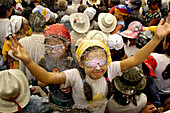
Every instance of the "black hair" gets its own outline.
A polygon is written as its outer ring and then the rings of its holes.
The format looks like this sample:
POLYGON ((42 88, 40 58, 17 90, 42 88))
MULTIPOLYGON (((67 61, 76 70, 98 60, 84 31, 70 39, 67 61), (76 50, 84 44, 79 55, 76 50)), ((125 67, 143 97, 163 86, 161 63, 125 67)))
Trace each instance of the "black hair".
POLYGON ((39 12, 35 12, 31 14, 29 18, 29 25, 30 25, 33 32, 43 32, 46 24, 46 20, 44 16, 40 13, 39 12))
POLYGON ((163 51, 166 53, 167 53, 168 56, 170 56, 170 37, 170 33, 169 33, 166 38, 166 44, 168 44, 169 42, 169 45, 167 49, 163 51))
POLYGON ((123 46, 122 48, 118 50, 112 49, 110 49, 112 61, 121 61, 122 60, 121 57, 122 59, 125 55, 125 51, 123 46))
POLYGON ((147 3, 150 8, 152 3, 154 4, 157 4, 158 2, 158 7, 161 8, 161 6, 162 0, 148 0, 147 3))
POLYGON ((13 6, 17 3, 13 0, 1 0, 0 3, 0 17, 3 17, 8 14, 6 13, 7 9, 9 12, 10 8, 12 8, 12 6, 13 6))
POLYGON ((170 75, 169 77, 170 73, 170 62, 166 67, 164 71, 163 70, 162 75, 163 79, 168 80, 166 79, 170 79, 170 75))
MULTIPOLYGON (((79 65, 78 69, 80 73, 83 83, 84 93, 87 101, 93 100, 92 96, 93 97, 92 89, 91 86, 87 83, 85 79, 86 78, 86 74, 84 70, 85 69, 82 69, 79 65)), ((110 82, 107 74, 107 70, 105 74, 104 75, 104 76, 106 79, 108 86, 108 90, 107 99, 110 99, 111 95, 112 97, 113 91, 113 86, 111 82, 110 82)), ((105 51, 103 48, 96 46, 92 46, 94 47, 90 47, 84 51, 82 57, 81 55, 80 61, 83 61, 89 52, 97 49, 101 49, 105 51)))

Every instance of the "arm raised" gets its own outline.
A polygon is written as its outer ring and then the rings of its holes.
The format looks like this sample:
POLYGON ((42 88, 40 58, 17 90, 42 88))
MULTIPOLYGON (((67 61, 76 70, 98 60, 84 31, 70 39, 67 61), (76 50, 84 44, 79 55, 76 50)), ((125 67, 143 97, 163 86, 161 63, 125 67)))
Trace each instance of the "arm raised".
POLYGON ((14 56, 20 59, 29 70, 32 74, 33 75, 40 81, 44 83, 51 84, 56 84, 65 83, 66 79, 66 76, 64 72, 58 73, 47 72, 46 70, 39 66, 34 62, 32 61, 28 52, 21 44, 21 43, 18 42, 15 35, 14 34, 14 38, 10 37, 10 39, 12 43, 12 45, 8 44, 9 47, 13 50, 12 52, 14 56))
POLYGON ((170 13, 169 13, 165 23, 164 24, 164 19, 161 19, 161 20, 156 30, 155 36, 153 37, 151 41, 150 41, 142 48, 133 56, 129 58, 122 61, 121 60, 120 66, 121 64, 121 71, 127 70, 128 69, 143 62, 150 54, 160 42, 160 41, 170 33, 170 13))

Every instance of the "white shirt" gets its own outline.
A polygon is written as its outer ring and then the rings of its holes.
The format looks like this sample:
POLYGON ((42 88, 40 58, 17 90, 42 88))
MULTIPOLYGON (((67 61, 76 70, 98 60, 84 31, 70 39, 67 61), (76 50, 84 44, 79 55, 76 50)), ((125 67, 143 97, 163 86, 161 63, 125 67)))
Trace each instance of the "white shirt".
POLYGON ((135 106, 131 101, 130 104, 125 106, 121 105, 118 104, 113 98, 113 97, 108 101, 107 105, 107 109, 109 113, 138 113, 144 108, 145 108, 147 102, 147 98, 145 94, 143 93, 140 94, 142 95, 136 95, 135 97, 137 102, 137 106, 135 106))
POLYGON ((168 58, 165 54, 151 53, 151 55, 155 58, 157 62, 157 66, 154 71, 155 75, 157 76, 156 83, 157 86, 160 94, 170 94, 170 79, 164 80, 162 76, 162 72, 166 69, 167 65, 170 64, 170 58, 168 58))
MULTIPOLYGON (((127 54, 128 58, 136 54, 136 53, 139 49, 135 46, 137 45, 130 46, 125 44, 124 46, 125 48, 125 53, 127 54)), ((128 43, 129 45, 129 40, 128 43)))
MULTIPOLYGON (((108 88, 106 79, 104 77, 100 77, 102 78, 96 80, 92 79, 87 75, 86 76, 86 82, 92 87, 93 93, 93 101, 90 101, 88 102, 85 97, 84 92, 82 78, 81 78, 78 70, 76 69, 70 69, 63 72, 66 74, 66 80, 65 85, 67 86, 71 86, 73 91, 72 96, 74 100, 75 104, 74 106, 82 107, 83 108, 87 108, 94 113, 104 113, 107 102, 107 98, 106 97, 108 92, 108 88)), ((121 75, 120 61, 116 61, 118 62, 113 62, 109 64, 108 69, 108 76, 110 76, 110 78, 113 78, 119 75, 121 75)))
POLYGON ((7 18, 4 19, 0 19, 0 46, 2 49, 5 39, 6 35, 7 36, 11 33, 13 32, 10 32, 11 28, 10 27, 10 20, 7 18))

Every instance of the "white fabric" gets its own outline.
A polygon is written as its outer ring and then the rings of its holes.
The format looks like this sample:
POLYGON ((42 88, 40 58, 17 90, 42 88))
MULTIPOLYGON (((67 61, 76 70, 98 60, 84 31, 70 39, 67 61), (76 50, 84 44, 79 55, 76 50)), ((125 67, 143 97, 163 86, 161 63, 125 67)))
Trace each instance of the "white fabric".
POLYGON ((13 33, 17 33, 21 28, 22 23, 22 19, 23 17, 22 16, 12 15, 10 19, 12 26, 12 31, 13 33))
POLYGON ((135 46, 137 45, 129 46, 129 40, 127 46, 126 44, 124 45, 125 51, 126 55, 127 53, 128 58, 136 54, 136 53, 139 49, 135 46))
POLYGON ((10 26, 10 20, 6 18, 7 19, 0 19, 0 47, 2 48, 5 41, 5 37, 9 35, 10 33, 10 29, 11 31, 10 26))
POLYGON ((142 92, 140 96, 138 96, 136 95, 135 97, 137 101, 137 106, 135 106, 132 102, 128 105, 124 106, 123 105, 119 105, 113 98, 113 97, 108 101, 107 105, 107 109, 109 113, 138 113, 144 108, 145 108, 147 102, 147 98, 145 94, 143 93, 142 92))
MULTIPOLYGON (((31 58, 37 65, 39 60, 45 53, 44 42, 44 35, 42 34, 32 34, 32 36, 20 39, 19 41, 24 47, 28 51, 31 58)), ((29 82, 29 84, 32 84, 32 80, 33 81, 35 80, 35 78, 25 66, 22 62, 22 61, 19 60, 19 69, 23 71, 27 78, 29 82)))
POLYGON ((158 87, 160 95, 161 94, 170 94, 170 79, 164 80, 162 77, 162 73, 166 68, 167 65, 170 64, 170 58, 169 58, 164 54, 152 53, 151 55, 155 58, 157 62, 157 66, 154 71, 154 72, 157 77, 156 82, 157 87, 158 87))
POLYGON ((71 48, 72 54, 73 56, 71 57, 76 58, 75 51, 75 45, 78 39, 83 38, 87 37, 86 36, 86 34, 84 33, 78 33, 73 30, 72 30, 70 34, 71 34, 71 41, 72 39, 71 48))
MULTIPOLYGON (((76 69, 70 69, 63 72, 66 74, 66 80, 65 85, 67 86, 71 86, 73 91, 72 96, 74 100, 75 104, 74 106, 78 106, 83 108, 87 108, 93 112, 94 113, 104 113, 107 102, 107 100, 106 96, 108 92, 108 88, 106 79, 104 77, 100 77, 102 78, 96 80, 92 79, 87 75, 86 76, 86 82, 92 87, 93 93, 93 101, 90 101, 88 102, 85 97, 83 89, 83 85, 82 78, 81 78, 78 70, 76 69)), ((120 64, 120 62, 112 62, 108 67, 108 77, 110 74, 110 78, 114 78, 116 76, 121 75, 118 73, 121 73, 120 64)))

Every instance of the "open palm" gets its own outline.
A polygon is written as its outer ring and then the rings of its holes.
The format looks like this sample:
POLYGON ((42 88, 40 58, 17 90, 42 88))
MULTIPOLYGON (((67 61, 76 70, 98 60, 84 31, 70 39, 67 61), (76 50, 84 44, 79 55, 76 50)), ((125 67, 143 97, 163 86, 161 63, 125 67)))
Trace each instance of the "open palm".
POLYGON ((15 34, 12 39, 12 37, 10 37, 10 42, 11 40, 12 45, 8 44, 8 45, 12 50, 13 55, 18 58, 25 64, 26 64, 31 60, 28 52, 18 41, 16 38, 15 34))
POLYGON ((161 19, 160 23, 158 25, 157 29, 156 29, 156 36, 159 37, 160 39, 162 39, 165 37, 170 33, 170 13, 169 13, 165 23, 164 23, 164 19, 161 19), (163 23, 164 23, 164 24, 163 23))

